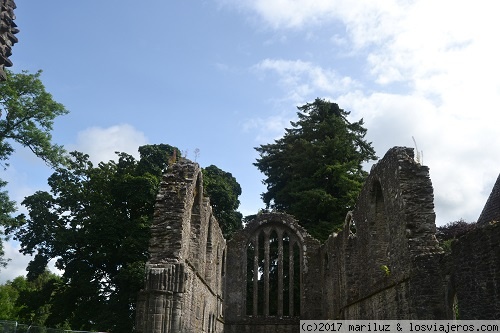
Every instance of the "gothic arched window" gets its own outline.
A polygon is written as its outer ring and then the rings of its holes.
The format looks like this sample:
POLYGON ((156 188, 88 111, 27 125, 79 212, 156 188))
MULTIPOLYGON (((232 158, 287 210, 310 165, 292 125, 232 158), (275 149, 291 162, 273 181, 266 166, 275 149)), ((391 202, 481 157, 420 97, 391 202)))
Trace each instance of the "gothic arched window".
POLYGON ((257 230, 247 243, 246 255, 247 259, 246 290, 246 314, 252 316, 300 316, 301 285, 301 267, 302 257, 300 249, 302 248, 299 238, 288 228, 281 226, 267 226, 257 230))

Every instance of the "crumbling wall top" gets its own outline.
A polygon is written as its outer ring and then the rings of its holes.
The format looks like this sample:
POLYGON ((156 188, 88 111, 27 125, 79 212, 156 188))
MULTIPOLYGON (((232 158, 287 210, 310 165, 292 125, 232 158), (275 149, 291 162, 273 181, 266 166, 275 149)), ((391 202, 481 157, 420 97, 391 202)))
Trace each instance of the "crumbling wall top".
POLYGON ((393 147, 386 154, 383 159, 373 166, 369 176, 366 181, 353 214, 358 232, 364 232, 368 235, 373 235, 374 231, 380 236, 385 233, 389 237, 388 241, 399 238, 408 241, 408 246, 414 255, 439 251, 438 243, 435 237, 436 228, 435 223, 434 200, 433 189, 429 174, 429 168, 417 162, 414 157, 414 152, 412 148, 402 147, 393 147))
POLYGON ((201 177, 202 177, 201 170, 198 164, 187 160, 182 160, 177 163, 170 165, 163 175, 156 201, 153 223, 151 228, 150 255, 150 263, 162 262, 166 260, 178 260, 187 257, 189 252, 191 227, 191 219, 193 210, 193 206, 199 205, 201 201, 200 196, 202 196, 201 177))

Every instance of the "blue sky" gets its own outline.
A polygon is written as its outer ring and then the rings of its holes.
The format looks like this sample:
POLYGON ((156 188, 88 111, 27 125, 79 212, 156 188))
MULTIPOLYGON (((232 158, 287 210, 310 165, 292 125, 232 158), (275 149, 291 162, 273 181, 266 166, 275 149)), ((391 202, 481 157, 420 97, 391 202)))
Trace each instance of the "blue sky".
MULTIPOLYGON (((416 139, 433 181, 438 225, 462 218, 472 222, 477 219, 500 170, 498 124, 500 120, 500 50, 496 44, 500 23, 495 16, 500 6, 496 1, 406 0, 354 1, 340 0, 214 0, 197 1, 131 0, 83 1, 51 0, 38 1, 18 0, 16 11, 19 43, 13 48, 14 71, 43 69, 42 80, 57 101, 63 103, 71 113, 56 120, 53 136, 56 143, 88 153, 95 162, 112 159, 116 150, 135 154, 141 144, 166 143, 177 146, 193 160, 195 148, 201 150, 197 161, 204 167, 213 164, 233 174, 242 186, 241 211, 245 216, 261 209, 262 176, 252 164, 258 156, 253 148, 279 138, 296 114, 296 107, 319 97, 330 99, 351 112, 352 121, 364 118, 370 140, 381 158, 391 146, 413 146, 412 135, 416 139)), ((0 177, 9 181, 9 193, 18 202, 35 191, 47 189, 46 180, 51 171, 27 151, 18 148, 9 168, 0 177)), ((7 255, 13 260, 0 277, 0 282, 23 273, 29 258, 18 255, 16 242, 6 244, 7 255)))

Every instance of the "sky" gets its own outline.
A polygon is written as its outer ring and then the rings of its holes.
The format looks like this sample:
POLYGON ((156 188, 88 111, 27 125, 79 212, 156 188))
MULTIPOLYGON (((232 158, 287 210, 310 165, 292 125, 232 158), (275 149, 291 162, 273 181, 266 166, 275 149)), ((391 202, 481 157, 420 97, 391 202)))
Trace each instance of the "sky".
MULTIPOLYGON (((233 175, 243 188, 240 210, 246 216, 264 207, 259 195, 266 189, 261 181, 264 177, 253 164, 258 156, 254 148, 280 138, 296 117, 296 108, 319 97, 331 100, 350 113, 351 122, 363 118, 368 131, 366 139, 371 142, 380 158, 393 146, 414 147, 413 136, 423 156, 422 162, 429 167, 435 197, 436 225, 442 225, 462 218, 469 222, 476 221, 500 171, 500 157, 498 127, 500 120, 500 49, 497 44, 500 21, 497 16, 500 5, 496 0, 467 1, 463 0, 196 0, 142 0, 71 1, 63 0, 17 0, 16 19, 20 32, 11 57, 14 72, 44 70, 41 79, 55 100, 65 105, 70 113, 55 120, 53 140, 67 149, 87 152, 95 163, 113 159, 117 150, 137 156, 137 149, 140 145, 166 143, 178 147, 186 157, 196 161, 203 167, 213 164, 233 175)), ((0 172, 0 178, 9 181, 8 192, 18 203, 38 190, 49 190, 46 182, 52 171, 26 150, 18 147, 8 169, 0 172)), ((24 273, 29 257, 20 256, 16 241, 4 243, 7 257, 12 259, 8 267, 0 272, 0 283, 24 273)))

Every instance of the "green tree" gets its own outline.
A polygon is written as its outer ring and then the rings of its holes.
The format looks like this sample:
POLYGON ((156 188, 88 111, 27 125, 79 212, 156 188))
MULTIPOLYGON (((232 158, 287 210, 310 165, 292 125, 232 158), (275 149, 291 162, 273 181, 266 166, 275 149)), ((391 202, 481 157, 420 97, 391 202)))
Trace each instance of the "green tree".
POLYGON ((64 166, 58 167, 48 180, 52 192, 40 191, 26 198, 23 203, 28 209, 29 217, 9 229, 21 243, 21 249, 24 254, 34 254, 34 259, 28 264, 28 280, 33 280, 44 271, 49 260, 57 257, 56 266, 63 271, 62 282, 56 285, 50 301, 50 313, 45 322, 46 326, 55 327, 68 323, 72 329, 118 332, 132 332, 135 318, 134 313, 138 291, 143 287, 144 265, 148 257, 151 221, 162 172, 174 156, 181 156, 178 149, 168 145, 147 145, 139 148, 140 161, 125 153, 118 153, 118 162, 111 161, 94 166, 87 155, 77 152, 70 153, 72 157, 64 166))
MULTIPOLYGON (((3 256, 5 255, 2 242, 2 227, 3 227, 15 224, 16 219, 11 216, 16 210, 15 206, 15 202, 10 200, 7 191, 0 191, 0 268, 4 268, 7 264, 9 259, 7 259, 3 256)), ((8 183, 0 179, 0 190, 8 183)))
POLYGON ((237 211, 240 204, 239 197, 242 192, 240 185, 232 175, 231 173, 223 171, 214 165, 210 165, 202 170, 203 174, 204 189, 207 195, 210 199, 214 214, 217 219, 222 230, 223 234, 226 239, 230 238, 233 232, 242 228, 242 214, 237 211))
POLYGON ((52 133, 54 119, 58 116, 69 113, 63 105, 53 100, 52 95, 46 91, 44 86, 40 79, 41 71, 31 75, 25 71, 19 74, 15 74, 7 70, 7 80, 0 83, 0 162, 8 159, 14 151, 12 140, 30 149, 35 155, 54 167, 59 165, 64 160, 64 151, 62 147, 52 143, 52 133))
POLYGON ((0 320, 9 320, 13 321, 18 320, 18 314, 19 310, 16 304, 16 302, 19 296, 19 291, 11 285, 11 281, 7 281, 7 283, 3 285, 0 285, 0 320))
POLYGON ((61 281, 60 277, 46 270, 33 281, 29 281, 23 276, 19 276, 12 281, 8 281, 3 285, 0 286, 0 320, 13 320, 28 324, 37 325, 44 325, 46 319, 50 313, 50 299, 57 285, 61 281))
POLYGON ((15 228, 15 238, 19 240, 23 254, 35 254, 34 259, 28 264, 28 280, 34 279, 43 272, 50 259, 57 258, 56 266, 63 271, 62 283, 52 298, 52 310, 47 319, 47 326, 56 326, 68 322, 73 329, 124 331, 131 331, 134 322, 133 313, 137 293, 142 286, 144 264, 148 256, 149 229, 162 169, 175 148, 165 145, 140 147, 141 160, 120 152, 118 162, 111 161, 94 167, 87 154, 71 152, 72 158, 65 167, 58 167, 48 180, 52 193, 39 191, 22 201, 29 211, 29 218, 15 228))
MULTIPOLYGON (((16 74, 6 69, 7 80, 0 82, 0 165, 8 166, 7 160, 14 152, 13 142, 29 149, 50 166, 55 167, 65 159, 63 147, 52 143, 51 132, 53 128, 54 119, 58 116, 68 113, 63 105, 54 101, 51 95, 46 90, 40 79, 41 71, 31 75, 26 71, 16 74)), ((15 203, 9 200, 7 192, 0 191, 0 239, 2 237, 1 228, 15 223, 15 219, 11 216, 15 211, 15 203)), ((0 240, 0 267, 4 267, 7 261, 3 259, 4 251, 0 240)), ((0 189, 7 184, 0 179, 0 189)))
POLYGON ((470 223, 467 222, 463 219, 459 219, 458 221, 450 222, 442 226, 438 226, 436 232, 436 236, 439 242, 441 247, 447 252, 451 251, 451 243, 462 236, 478 228, 478 226, 476 222, 470 223))
POLYGON ((285 135, 271 144, 262 145, 256 149, 260 156, 254 164, 266 177, 262 182, 267 185, 267 191, 261 195, 268 208, 287 212, 295 216, 304 227, 315 237, 324 241, 332 231, 342 225, 346 214, 354 205, 367 173, 362 168, 362 162, 376 159, 375 152, 371 144, 364 139, 366 132, 362 119, 352 123, 347 119, 350 113, 340 109, 338 105, 322 99, 316 100, 298 108, 298 121, 291 122, 292 128, 285 129, 285 135))

